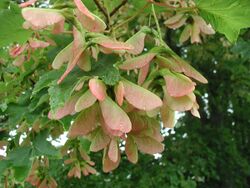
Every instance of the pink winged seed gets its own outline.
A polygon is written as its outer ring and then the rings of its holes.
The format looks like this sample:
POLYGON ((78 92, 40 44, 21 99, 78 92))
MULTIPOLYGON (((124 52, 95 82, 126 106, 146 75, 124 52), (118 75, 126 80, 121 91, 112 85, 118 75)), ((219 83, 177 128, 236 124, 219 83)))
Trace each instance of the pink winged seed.
POLYGON ((137 146, 132 137, 130 136, 128 136, 126 140, 125 148, 125 152, 129 161, 135 164, 138 162, 138 151, 137 146))
POLYGON ((53 25, 60 22, 65 19, 63 15, 61 14, 56 10, 49 9, 33 8, 26 8, 22 9, 22 14, 25 20, 32 24, 35 27, 42 29, 48 26, 53 25))
POLYGON ((124 98, 124 92, 125 94, 123 83, 121 82, 119 82, 118 85, 116 85, 114 90, 116 98, 116 100, 120 107, 121 106, 122 106, 124 98))
POLYGON ((89 82, 89 88, 92 94, 100 101, 104 101, 107 95, 106 92, 106 87, 104 83, 100 80, 96 78, 92 78, 94 79, 90 79, 89 82))
POLYGON ((94 96, 92 94, 90 91, 91 90, 87 90, 78 100, 75 106, 75 111, 78 112, 79 112, 88 108, 94 104, 97 100, 98 99, 94 96))
POLYGON ((60 78, 57 83, 60 84, 67 76, 73 69, 76 65, 80 57, 84 50, 82 49, 83 50, 79 50, 79 52, 76 52, 78 53, 74 56, 72 61, 70 61, 66 70, 62 76, 60 78))
POLYGON ((148 64, 153 60, 156 55, 155 53, 148 53, 131 59, 126 60, 126 61, 122 63, 124 64, 119 65, 119 68, 123 70, 131 70, 144 67, 144 66, 148 64))
POLYGON ((161 56, 157 56, 157 61, 159 61, 160 65, 161 66, 169 69, 180 73, 184 73, 185 75, 194 79, 202 83, 208 83, 207 79, 203 76, 194 68, 187 62, 183 60, 182 59, 175 56, 171 57, 167 57, 167 58, 161 56))
POLYGON ((24 8, 30 6, 36 2, 38 0, 29 0, 25 2, 20 4, 19 7, 24 8))
POLYGON ((82 2, 81 0, 74 0, 74 2, 80 12, 89 18, 93 20, 95 20, 95 18, 92 14, 82 2))
POLYGON ((68 137, 70 138, 74 138, 78 136, 82 136, 86 135, 95 129, 96 125, 96 108, 94 107, 90 107, 92 108, 87 109, 80 114, 71 126, 69 130, 68 137))
POLYGON ((73 52, 72 50, 73 55, 78 54, 76 53, 80 51, 84 48, 84 44, 85 42, 81 32, 75 27, 73 27, 73 35, 74 39, 73 44, 73 52))
POLYGON ((77 63, 78 67, 85 71, 90 71, 91 69, 91 65, 90 52, 87 50, 85 50, 80 57, 77 63))
POLYGON ((150 154, 154 154, 163 152, 164 148, 164 145, 163 144, 148 136, 143 136, 139 137, 135 136, 134 138, 135 142, 137 145, 139 150, 143 152, 144 153, 150 154))
POLYGON ((29 42, 30 47, 34 49, 41 48, 45 48, 49 46, 50 44, 47 42, 42 41, 33 39, 30 39, 29 42))
POLYGON ((195 79, 200 82, 205 84, 208 83, 207 79, 203 76, 194 68, 188 63, 185 61, 181 59, 176 59, 175 57, 175 62, 182 68, 182 72, 187 76, 195 79))
POLYGON ((100 128, 98 129, 97 127, 97 131, 96 129, 93 133, 92 132, 93 136, 91 134, 91 140, 90 151, 95 152, 97 152, 107 147, 107 146, 110 142, 110 137, 104 133, 104 131, 100 128))
POLYGON ((81 59, 82 54, 84 51, 84 42, 85 42, 80 32, 74 27, 73 30, 74 41, 73 42, 73 51, 71 52, 73 57, 72 57, 71 61, 69 61, 66 71, 64 73, 58 81, 58 85, 59 84, 65 79, 68 74, 72 71, 79 61, 80 57, 81 59))
POLYGON ((113 139, 112 139, 109 145, 108 152, 108 156, 111 161, 116 162, 118 161, 119 157, 119 148, 117 140, 113 139))
POLYGON ((66 102, 64 106, 56 110, 55 114, 54 114, 51 112, 50 111, 48 115, 49 119, 52 119, 59 120, 68 115, 75 113, 75 105, 79 97, 78 96, 74 96, 66 102))
POLYGON ((109 127, 105 122, 102 116, 100 118, 100 123, 102 127, 104 132, 105 132, 105 134, 112 136, 114 136, 121 137, 124 133, 118 130, 114 130, 109 127))
POLYGON ((116 41, 107 37, 99 37, 97 38, 96 38, 92 41, 94 42, 105 48, 113 50, 132 50, 135 48, 132 45, 124 43, 125 42, 116 41))
POLYGON ((138 80, 138 84, 141 85, 143 84, 147 77, 149 71, 150 65, 151 64, 146 64, 145 66, 141 68, 139 73, 138 80))
POLYGON ((148 111, 150 111, 161 106, 162 106, 162 101, 158 96, 151 92, 143 88, 128 81, 122 81, 125 91, 125 95, 124 95, 126 100, 135 107, 141 110, 148 111))
POLYGON ((194 91, 195 87, 195 83, 187 77, 181 74, 175 73, 176 74, 169 72, 168 74, 164 76, 166 83, 167 90, 171 97, 179 97, 184 96, 194 91))
POLYGON ((194 102, 192 99, 192 94, 191 96, 192 92, 191 94, 180 97, 171 97, 166 89, 165 88, 165 92, 164 92, 167 105, 168 105, 168 107, 174 111, 181 111, 179 112, 187 111, 191 110, 193 106, 194 102))
POLYGON ((173 128, 175 124, 175 112, 168 107, 167 104, 166 99, 164 99, 163 102, 163 106, 162 106, 160 111, 161 117, 163 124, 164 127, 167 128, 173 128))
POLYGON ((110 128, 110 129, 120 131, 124 133, 127 133, 131 131, 132 127, 131 121, 130 120, 126 113, 110 98, 106 96, 105 100, 100 102, 100 105, 103 117, 105 122, 110 128))
POLYGON ((53 69, 59 69, 63 64, 63 63, 71 61, 73 57, 72 52, 73 47, 73 43, 70 43, 70 44, 63 49, 63 50, 58 53, 54 60, 52 64, 53 69))
POLYGON ((89 30, 87 31, 99 33, 104 32, 107 26, 106 26, 105 22, 98 17, 96 15, 92 14, 95 19, 94 20, 83 14, 79 11, 76 11, 76 14, 77 18, 80 22, 84 29, 89 30))
POLYGON ((114 162, 110 159, 108 155, 108 151, 104 151, 103 158, 103 171, 106 172, 106 173, 111 171, 117 168, 119 165, 121 157, 120 156, 120 150, 118 155, 119 156, 117 161, 115 162, 114 162))
POLYGON ((61 20, 61 21, 55 24, 53 29, 52 34, 60 34, 64 32, 64 28, 65 20, 61 20))
POLYGON ((135 48, 131 50, 128 50, 128 53, 135 55, 138 55, 143 52, 144 48, 144 42, 146 35, 144 32, 140 32, 138 33, 137 33, 125 42, 127 43, 125 44, 129 44, 133 46, 135 48))

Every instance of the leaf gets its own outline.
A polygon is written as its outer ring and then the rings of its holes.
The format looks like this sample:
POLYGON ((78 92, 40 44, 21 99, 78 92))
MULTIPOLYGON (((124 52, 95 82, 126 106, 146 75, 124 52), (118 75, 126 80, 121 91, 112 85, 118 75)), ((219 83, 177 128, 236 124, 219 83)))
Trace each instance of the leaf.
POLYGON ((150 63, 156 55, 155 53, 149 53, 133 58, 127 60, 120 65, 119 66, 120 69, 125 70, 131 70, 144 67, 146 65, 150 63))
POLYGON ((29 163, 29 165, 19 167, 15 167, 13 168, 14 172, 14 176, 15 180, 19 182, 23 182, 27 177, 28 176, 31 169, 31 163, 29 163))
POLYGON ((126 113, 110 98, 106 96, 105 100, 100 102, 101 109, 103 117, 105 122, 110 128, 110 129, 120 131, 124 133, 129 133, 132 127, 130 120, 126 113))
POLYGON ((107 95, 106 92, 106 87, 104 83, 100 80, 96 78, 92 78, 94 79, 90 79, 89 82, 89 88, 92 94, 100 101, 106 100, 105 99, 107 95))
POLYGON ((125 90, 125 94, 124 96, 127 101, 135 107, 141 110, 148 111, 152 110, 161 106, 162 105, 162 101, 161 100, 158 96, 151 92, 143 88, 128 81, 122 81, 125 90))
POLYGON ((78 112, 79 112, 88 108, 92 106, 97 100, 98 99, 94 96, 92 94, 90 91, 91 90, 87 90, 78 100, 75 106, 75 111, 78 112))
POLYGON ((51 71, 50 71, 46 73, 42 74, 42 75, 39 79, 35 85, 35 86, 32 92, 32 96, 33 96, 43 89, 49 87, 52 83, 54 81, 58 79, 62 73, 62 71, 57 71, 53 70, 51 71))
POLYGON ((11 151, 10 152, 7 156, 7 160, 9 160, 11 162, 12 166, 17 167, 22 167, 30 164, 31 161, 30 161, 32 149, 31 147, 19 147, 15 148, 11 151))
POLYGON ((50 96, 50 106, 52 113, 56 113, 54 112, 61 107, 63 107, 65 104, 70 98, 74 90, 77 79, 78 78, 82 75, 83 77, 82 72, 74 71, 74 75, 73 73, 68 76, 64 81, 63 83, 59 85, 54 82, 51 85, 48 91, 50 96))
POLYGON ((56 158, 60 157, 60 153, 50 142, 46 140, 47 138, 47 133, 48 132, 44 131, 40 133, 35 137, 35 138, 33 142, 34 152, 35 155, 38 156, 42 156, 44 155, 50 157, 56 157, 56 158))
POLYGON ((77 137, 78 136, 82 136, 86 135, 92 131, 96 128, 97 114, 97 107, 95 106, 89 107, 91 108, 86 109, 78 115, 74 122, 71 126, 69 130, 68 137, 73 138, 77 137))
POLYGON ((196 0, 196 4, 199 10, 202 17, 213 26, 213 28, 223 34, 227 37, 229 41, 234 42, 236 41, 241 29, 250 27, 250 5, 248 0, 212 0, 208 1, 200 0, 196 0))
POLYGON ((11 164, 10 165, 10 161, 6 160, 0 160, 0 173, 2 176, 7 169, 8 169, 11 164))
POLYGON ((61 14, 59 10, 53 9, 32 8, 31 8, 23 8, 22 10, 22 14, 25 20, 32 24, 35 27, 39 29, 42 29, 48 26, 50 26, 60 22, 65 19, 63 15, 61 14))
POLYGON ((110 14, 119 4, 120 6, 121 0, 111 0, 113 1, 108 0, 104 0, 104 5, 107 9, 109 12, 110 14))
POLYGON ((125 152, 129 161, 135 164, 138 162, 138 151, 136 143, 134 141, 132 136, 128 136, 126 140, 125 148, 125 152))
POLYGON ((194 83, 187 77, 181 74, 177 73, 173 73, 169 71, 165 72, 168 74, 164 75, 164 80, 165 78, 167 90, 171 97, 179 97, 184 96, 194 91, 195 87, 195 83, 194 83))
POLYGON ((163 152, 164 148, 164 145, 152 138, 148 136, 135 136, 133 137, 135 141, 135 142, 137 145, 139 150, 144 153, 150 154, 154 154, 163 152))
POLYGON ((113 86, 117 84, 119 82, 120 78, 120 74, 118 70, 114 65, 119 59, 119 56, 118 56, 114 54, 106 55, 100 54, 100 57, 98 57, 98 62, 94 63, 92 67, 92 70, 88 73, 93 76, 97 76, 102 79, 103 82, 107 85, 113 86))
POLYGON ((9 10, 1 10, 0 13, 0 21, 1 25, 0 34, 0 47, 9 45, 12 43, 16 42, 20 44, 21 44, 25 43, 32 34, 32 32, 23 28, 22 25, 24 21, 20 12, 17 12, 11 9, 7 9, 9 10))
POLYGON ((95 152, 99 151, 103 149, 107 146, 110 141, 110 137, 109 136, 105 134, 101 128, 97 128, 92 134, 91 132, 90 138, 91 140, 90 151, 95 152))
MULTIPOLYGON (((109 71, 103 72, 100 77, 102 78, 103 82, 107 85, 114 86, 120 79, 120 74, 117 68, 113 67, 111 67, 110 66, 109 71)), ((107 67, 106 67, 107 69, 109 68, 107 67)))

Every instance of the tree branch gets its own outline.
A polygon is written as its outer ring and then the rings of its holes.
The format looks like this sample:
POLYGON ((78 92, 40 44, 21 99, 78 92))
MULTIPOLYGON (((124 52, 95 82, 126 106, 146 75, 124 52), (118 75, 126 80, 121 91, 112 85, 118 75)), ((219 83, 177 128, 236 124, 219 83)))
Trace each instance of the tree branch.
POLYGON ((109 24, 109 15, 105 8, 103 7, 102 6, 98 0, 94 0, 95 3, 99 10, 103 13, 107 20, 108 22, 108 26, 109 24))
POLYGON ((121 3, 121 4, 114 8, 114 10, 110 13, 110 17, 111 17, 123 6, 129 1, 127 0, 123 0, 121 3))

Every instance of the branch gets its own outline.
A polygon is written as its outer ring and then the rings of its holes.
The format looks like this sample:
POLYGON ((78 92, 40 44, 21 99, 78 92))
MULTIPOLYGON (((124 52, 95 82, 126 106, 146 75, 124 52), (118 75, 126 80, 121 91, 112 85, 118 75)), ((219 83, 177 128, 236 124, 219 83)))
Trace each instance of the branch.
POLYGON ((127 0, 123 0, 120 5, 119 5, 115 8, 114 9, 110 14, 110 18, 111 17, 123 6, 129 1, 127 0))
POLYGON ((95 3, 98 8, 104 15, 108 21, 109 23, 109 16, 105 8, 104 9, 98 0, 94 0, 95 3))
POLYGON ((168 10, 171 11, 182 11, 186 12, 191 11, 191 12, 196 10, 197 8, 196 6, 184 7, 177 7, 170 5, 164 3, 156 2, 153 0, 147 0, 148 3, 154 4, 154 5, 163 7, 168 10))
POLYGON ((112 29, 115 30, 120 27, 131 21, 137 17, 139 15, 144 12, 146 8, 151 4, 147 3, 145 5, 132 16, 127 19, 123 22, 119 24, 115 27, 112 29))

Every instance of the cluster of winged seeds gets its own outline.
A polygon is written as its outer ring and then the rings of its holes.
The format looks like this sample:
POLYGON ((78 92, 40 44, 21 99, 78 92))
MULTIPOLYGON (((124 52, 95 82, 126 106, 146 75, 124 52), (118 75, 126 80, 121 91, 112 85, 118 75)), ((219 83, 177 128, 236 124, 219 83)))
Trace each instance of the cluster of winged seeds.
MULTIPOLYGON (((72 140, 84 137, 91 142, 89 151, 94 152, 103 151, 103 169, 106 173, 118 167, 121 157, 121 146, 125 146, 125 152, 127 159, 133 163, 138 162, 138 150, 144 153, 151 154, 161 153, 164 149, 163 140, 161 133, 162 127, 173 128, 175 120, 175 112, 191 111, 194 116, 199 117, 198 106, 194 92, 196 84, 195 80, 202 83, 207 83, 206 79, 190 65, 173 52, 159 37, 154 29, 144 27, 124 42, 115 39, 104 34, 107 26, 100 18, 89 11, 81 0, 74 0, 74 5, 71 12, 57 9, 23 8, 22 13, 25 20, 24 27, 35 31, 52 28, 53 35, 65 32, 64 24, 68 22, 73 23, 72 29, 73 41, 58 54, 52 64, 52 69, 60 69, 66 65, 65 71, 58 80, 58 84, 62 84, 69 74, 73 74, 73 69, 80 69, 84 72, 91 72, 93 66, 108 63, 99 59, 100 57, 115 56, 117 59, 113 66, 120 74, 119 80, 115 83, 109 84, 96 75, 85 76, 75 82, 75 89, 70 99, 61 108, 49 111, 48 118, 55 120, 59 120, 69 115, 77 115, 73 121, 68 133, 69 140, 62 148, 62 154, 68 158, 64 163, 73 166, 67 175, 81 178, 81 172, 85 175, 96 173, 93 167, 94 163, 89 159, 88 152, 67 143, 72 140), (152 47, 146 47, 144 42, 148 39, 156 41, 152 47), (83 162, 79 162, 79 156, 83 162)), ((29 56, 30 52, 38 48, 45 48, 50 45, 54 45, 52 40, 41 41, 38 37, 33 37, 24 46, 16 46, 11 49, 11 55, 16 58, 15 63, 19 67, 29 56)), ((192 16, 194 22, 186 27, 181 42, 191 36, 193 41, 198 41, 197 30, 206 33, 212 33, 198 16, 192 16)), ((177 28, 183 25, 188 18, 182 14, 178 14, 164 22, 169 28, 177 28)))

